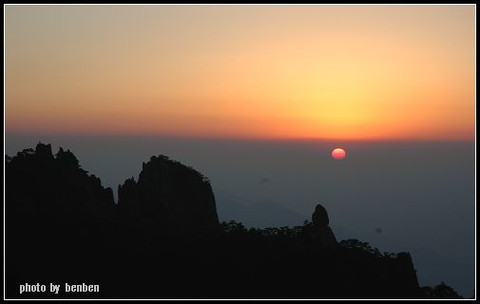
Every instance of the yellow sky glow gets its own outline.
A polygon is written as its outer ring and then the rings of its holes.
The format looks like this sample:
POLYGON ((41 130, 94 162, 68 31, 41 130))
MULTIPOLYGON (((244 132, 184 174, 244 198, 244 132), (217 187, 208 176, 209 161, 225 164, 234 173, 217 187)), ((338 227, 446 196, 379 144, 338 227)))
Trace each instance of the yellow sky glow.
POLYGON ((474 139, 475 116, 475 5, 420 5, 351 6, 328 5, 286 6, 46 6, 6 5, 5 10, 5 47, 6 131, 11 132, 33 132, 79 134, 196 136, 242 138, 420 139, 474 139))

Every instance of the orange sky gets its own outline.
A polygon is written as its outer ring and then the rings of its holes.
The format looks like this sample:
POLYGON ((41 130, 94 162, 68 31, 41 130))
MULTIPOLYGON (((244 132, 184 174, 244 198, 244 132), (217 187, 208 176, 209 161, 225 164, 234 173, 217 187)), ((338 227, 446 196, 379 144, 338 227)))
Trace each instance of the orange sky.
POLYGON ((5 88, 6 132, 102 135, 152 135, 249 138, 412 139, 474 139, 475 116, 475 6, 471 5, 378 5, 234 6, 85 6, 33 6, 5 5, 5 88))

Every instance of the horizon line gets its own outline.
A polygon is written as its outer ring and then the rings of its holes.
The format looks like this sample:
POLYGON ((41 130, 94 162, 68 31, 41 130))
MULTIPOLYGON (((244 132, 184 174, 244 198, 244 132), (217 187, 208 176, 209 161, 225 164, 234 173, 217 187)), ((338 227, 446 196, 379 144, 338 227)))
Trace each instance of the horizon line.
POLYGON ((33 137, 37 137, 42 138, 49 137, 53 138, 57 137, 86 138, 119 138, 158 139, 198 140, 215 141, 227 141, 284 142, 309 142, 316 141, 339 142, 476 142, 476 135, 472 138, 467 138, 463 137, 459 138, 436 138, 406 137, 373 137, 357 138, 353 137, 349 138, 319 137, 271 136, 226 136, 204 135, 178 135, 156 134, 91 134, 81 133, 75 134, 49 133, 36 133, 14 132, 4 132, 4 139, 10 136, 33 137))

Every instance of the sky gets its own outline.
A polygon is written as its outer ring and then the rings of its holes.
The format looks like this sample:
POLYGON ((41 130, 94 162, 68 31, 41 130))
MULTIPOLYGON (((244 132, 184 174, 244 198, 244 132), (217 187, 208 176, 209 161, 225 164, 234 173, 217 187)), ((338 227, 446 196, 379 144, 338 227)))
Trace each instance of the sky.
POLYGON ((14 133, 36 133, 66 135, 166 136, 228 138, 281 138, 470 140, 474 138, 475 106, 475 6, 471 5, 214 5, 195 6, 49 5, 45 6, 7 5, 5 9, 5 65, 6 131, 14 133))

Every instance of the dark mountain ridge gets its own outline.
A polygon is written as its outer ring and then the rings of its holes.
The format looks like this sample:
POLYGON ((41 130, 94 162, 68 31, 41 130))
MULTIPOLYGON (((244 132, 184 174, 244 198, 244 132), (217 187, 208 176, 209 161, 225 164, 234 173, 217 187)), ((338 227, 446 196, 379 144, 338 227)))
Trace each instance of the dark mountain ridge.
POLYGON ((6 298, 294 298, 394 298, 457 297, 456 291, 443 284, 433 288, 420 288, 411 256, 407 253, 383 254, 366 243, 357 240, 337 241, 329 226, 328 212, 322 207, 317 207, 311 222, 306 221, 303 226, 259 229, 247 229, 238 222, 219 223, 212 189, 208 179, 194 169, 161 155, 152 157, 149 162, 143 164, 138 180, 130 178, 118 188, 118 205, 114 202, 112 189, 102 187, 100 179, 82 169, 73 153, 61 149, 53 156, 51 146, 39 143, 35 150, 27 149, 6 160, 6 298), (101 290, 96 293, 19 293, 19 286, 26 284, 49 283, 98 284, 101 290))
POLYGON ((132 178, 118 187, 119 207, 124 216, 134 217, 136 221, 155 228, 153 229, 176 235, 195 235, 202 234, 206 235, 217 232, 219 225, 213 192, 208 179, 192 168, 183 165, 164 156, 152 156, 149 162, 142 164, 142 169, 137 182, 132 178))

